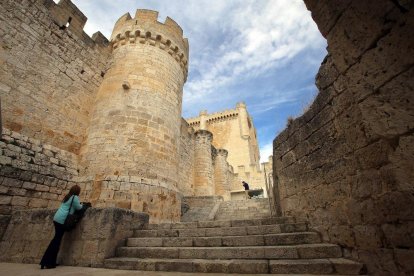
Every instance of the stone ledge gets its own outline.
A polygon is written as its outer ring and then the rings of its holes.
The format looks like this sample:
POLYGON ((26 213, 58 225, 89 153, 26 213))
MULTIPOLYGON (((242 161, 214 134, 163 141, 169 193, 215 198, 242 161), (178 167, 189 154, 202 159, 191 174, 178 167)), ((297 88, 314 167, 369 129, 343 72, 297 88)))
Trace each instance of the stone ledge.
MULTIPOLYGON (((142 229, 148 224, 149 218, 148 214, 135 212, 129 210, 117 208, 90 208, 86 212, 84 217, 74 230, 65 234, 58 258, 59 263, 65 265, 69 265, 99 267, 103 265, 104 259, 115 256, 115 249, 125 243, 126 238, 131 237, 134 229, 142 229)), ((0 261, 5 262, 34 263, 39 263, 42 256, 54 234, 54 229, 52 221, 55 210, 49 209, 33 210, 17 211, 13 213, 9 224, 0 244, 0 261)))

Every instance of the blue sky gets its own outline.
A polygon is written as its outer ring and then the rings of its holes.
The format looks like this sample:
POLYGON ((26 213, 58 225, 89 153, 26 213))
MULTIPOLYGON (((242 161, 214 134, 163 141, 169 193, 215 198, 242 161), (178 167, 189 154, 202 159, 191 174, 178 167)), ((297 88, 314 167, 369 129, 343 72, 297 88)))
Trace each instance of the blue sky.
POLYGON ((163 22, 166 16, 172 17, 183 29, 184 35, 190 42, 189 77, 184 87, 183 108, 183 118, 196 117, 200 110, 208 110, 209 113, 234 108, 237 102, 244 100, 256 126, 261 152, 261 160, 265 161, 272 152, 271 148, 272 142, 276 135, 285 128, 288 116, 299 116, 305 107, 310 104, 317 93, 317 89, 314 84, 314 79, 321 62, 326 54, 326 41, 319 32, 302 0, 144 0, 124 0, 120 1, 108 0, 72 0, 89 19, 84 29, 90 35, 99 30, 109 39, 116 20, 128 11, 133 16, 137 8, 155 10, 159 11, 159 21, 163 22))

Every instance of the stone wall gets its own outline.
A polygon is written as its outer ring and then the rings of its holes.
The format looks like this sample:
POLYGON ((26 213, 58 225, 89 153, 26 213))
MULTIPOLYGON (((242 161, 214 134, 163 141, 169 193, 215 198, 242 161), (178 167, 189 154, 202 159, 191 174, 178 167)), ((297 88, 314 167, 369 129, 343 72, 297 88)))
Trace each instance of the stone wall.
MULTIPOLYGON (((81 179, 78 175, 79 168, 77 162, 77 157, 75 154, 62 150, 50 145, 44 145, 39 140, 27 137, 16 132, 3 128, 2 138, 0 141, 0 216, 7 216, 11 215, 12 211, 24 209, 49 208, 56 208, 60 203, 64 196, 72 185, 77 184, 81 186, 82 192, 81 197, 87 199, 91 193, 92 185, 81 179)), ((7 224, 1 226, 4 231, 7 224)))
POLYGON ((107 60, 109 56, 108 41, 98 32, 91 39, 81 30, 87 18, 69 1, 61 1, 59 5, 55 4, 52 0, 27 0, 21 1, 5 0, 0 2, 2 12, 0 16, 0 93, 2 102, 3 126, 40 141, 74 153, 78 153, 85 136, 89 121, 89 113, 92 107, 96 91, 103 79, 106 69, 107 60), (71 17, 68 29, 65 26, 68 22, 71 17))
POLYGON ((195 142, 194 129, 188 125, 188 123, 182 118, 181 125, 181 131, 179 149, 179 164, 178 175, 179 173, 178 189, 182 192, 184 196, 194 196, 194 152, 195 142))
POLYGON ((327 38, 329 54, 323 62, 316 79, 316 83, 320 91, 315 101, 307 112, 292 122, 274 141, 274 179, 278 186, 284 215, 305 217, 322 235, 324 240, 341 244, 348 256, 366 264, 369 273, 397 274, 405 272, 414 273, 414 226, 413 222, 414 190, 412 165, 414 161, 414 110, 413 106, 414 74, 414 13, 412 1, 327 1, 305 0, 322 34, 327 38))
POLYGON ((151 179, 125 175, 123 176, 107 176, 103 178, 94 178, 92 182, 92 192, 88 199, 95 207, 115 207, 129 209, 136 212, 144 212, 149 214, 151 223, 159 223, 176 222, 180 220, 181 212, 181 200, 182 196, 180 190, 172 189, 161 182, 151 179))
MULTIPOLYGON (((80 266, 101 267, 105 258, 114 257, 116 248, 120 246, 124 245, 126 238, 131 237, 134 229, 144 229, 148 224, 148 215, 144 213, 138 213, 123 209, 115 208, 91 208, 86 211, 84 218, 78 224, 75 229, 70 232, 65 233, 58 258, 58 263, 63 265, 80 266)), ((17 211, 13 213, 12 218, 5 234, 0 243, 0 261, 4 262, 39 263, 48 245, 54 234, 53 217, 56 210, 42 209, 44 210, 35 210, 17 211)))

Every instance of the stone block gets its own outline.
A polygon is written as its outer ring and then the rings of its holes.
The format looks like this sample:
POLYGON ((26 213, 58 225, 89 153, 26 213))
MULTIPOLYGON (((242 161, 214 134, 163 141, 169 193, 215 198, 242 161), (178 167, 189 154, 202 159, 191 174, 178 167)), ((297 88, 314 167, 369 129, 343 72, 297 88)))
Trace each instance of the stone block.
POLYGON ((282 245, 299 244, 316 243, 320 242, 320 239, 317 233, 313 233, 306 232, 302 233, 288 233, 278 234, 268 235, 264 236, 264 243, 267 245, 282 245))
POLYGON ((193 246, 202 247, 209 247, 218 246, 222 246, 222 238, 220 237, 198 237, 193 239, 193 246))
POLYGON ((35 188, 36 191, 44 192, 48 192, 50 188, 49 187, 49 186, 38 184, 37 184, 35 188))
POLYGON ((198 227, 198 223, 196 222, 182 222, 178 223, 175 223, 171 224, 171 228, 174 229, 187 229, 196 228, 198 227))
POLYGON ((157 260, 155 264, 155 270, 158 271, 168 271, 187 272, 193 272, 193 267, 192 263, 191 263, 186 260, 171 260, 165 259, 167 260, 157 260))
POLYGON ((0 155, 0 164, 3 165, 11 165, 12 163, 12 159, 10 157, 2 155, 1 157, 0 155))
POLYGON ((191 237, 173 237, 171 238, 164 238, 163 241, 162 245, 166 247, 188 247, 193 246, 193 238, 191 237))
POLYGON ((385 242, 387 247, 396 248, 401 248, 405 247, 410 248, 414 247, 414 222, 407 222, 405 223, 382 224, 381 228, 382 232, 385 238, 385 242))
POLYGON ((270 273, 275 274, 321 274, 330 274, 334 272, 332 265, 328 260, 320 259, 315 260, 270 260, 269 265, 270 273))
POLYGON ((405 272, 409 274, 414 272, 414 250, 410 249, 394 249, 394 254, 396 263, 397 263, 400 268, 400 270, 405 272))
POLYGON ((206 236, 206 230, 208 230, 209 229, 198 228, 196 229, 181 229, 174 231, 177 232, 178 232, 180 237, 201 237, 206 236))
POLYGON ((10 204, 12 200, 12 196, 2 195, 0 198, 0 205, 5 205, 10 204))
POLYGON ((157 237, 158 232, 155 230, 135 230, 134 233, 134 237, 157 237))
POLYGON ((382 232, 380 228, 380 227, 373 225, 357 225, 353 227, 355 235, 356 244, 360 249, 375 248, 382 247, 382 232))
POLYGON ((295 247, 291 246, 268 246, 264 247, 264 254, 265 258, 272 259, 295 259, 299 258, 298 251, 295 247))
POLYGON ((223 246, 263 246, 264 244, 264 237, 260 235, 255 235, 253 236, 244 236, 228 237, 224 237, 222 238, 222 242, 223 246))
POLYGON ((163 244, 163 239, 161 238, 129 238, 127 241, 127 246, 134 247, 161 247, 163 244))
POLYGON ((247 235, 247 232, 245 227, 231 227, 227 228, 206 228, 205 231, 205 236, 240 236, 247 235))
POLYGON ((360 275, 363 271, 363 264, 351 260, 340 258, 336 258, 334 259, 330 259, 328 260, 332 263, 335 270, 338 274, 351 275, 360 275))
POLYGON ((313 258, 337 258, 342 257, 342 252, 340 247, 336 245, 328 244, 310 244, 308 245, 303 245, 297 246, 297 251, 300 258, 312 259, 313 258))
POLYGON ((18 188, 22 187, 23 183, 24 182, 18 179, 10 178, 5 177, 7 178, 4 178, 2 185, 10 187, 18 188))
POLYGON ((13 196, 11 203, 12 205, 27 206, 29 202, 30 198, 26 197, 18 196, 13 196))
POLYGON ((30 199, 29 203, 29 207, 34 208, 46 208, 48 205, 48 200, 44 199, 33 198, 31 199, 30 199))

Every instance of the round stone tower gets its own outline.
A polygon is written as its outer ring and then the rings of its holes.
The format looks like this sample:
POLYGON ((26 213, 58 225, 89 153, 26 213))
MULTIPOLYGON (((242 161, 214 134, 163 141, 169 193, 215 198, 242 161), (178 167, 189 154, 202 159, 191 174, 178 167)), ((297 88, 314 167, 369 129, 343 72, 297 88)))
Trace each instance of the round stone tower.
POLYGON ((183 32, 179 25, 168 17, 163 24, 157 21, 158 12, 147 10, 137 10, 134 19, 128 13, 121 17, 116 23, 110 40, 112 48, 112 61, 97 94, 94 109, 91 115, 91 121, 87 140, 83 150, 83 155, 87 162, 88 173, 100 177, 117 175, 144 178, 147 183, 173 190, 177 188, 178 174, 178 144, 180 133, 183 86, 187 78, 188 66, 188 41, 183 36, 183 32))
POLYGON ((212 145, 213 135, 210 131, 206 130, 199 130, 195 132, 195 139, 194 162, 194 189, 195 195, 200 196, 210 196, 214 195, 214 169, 212 159, 212 145))

